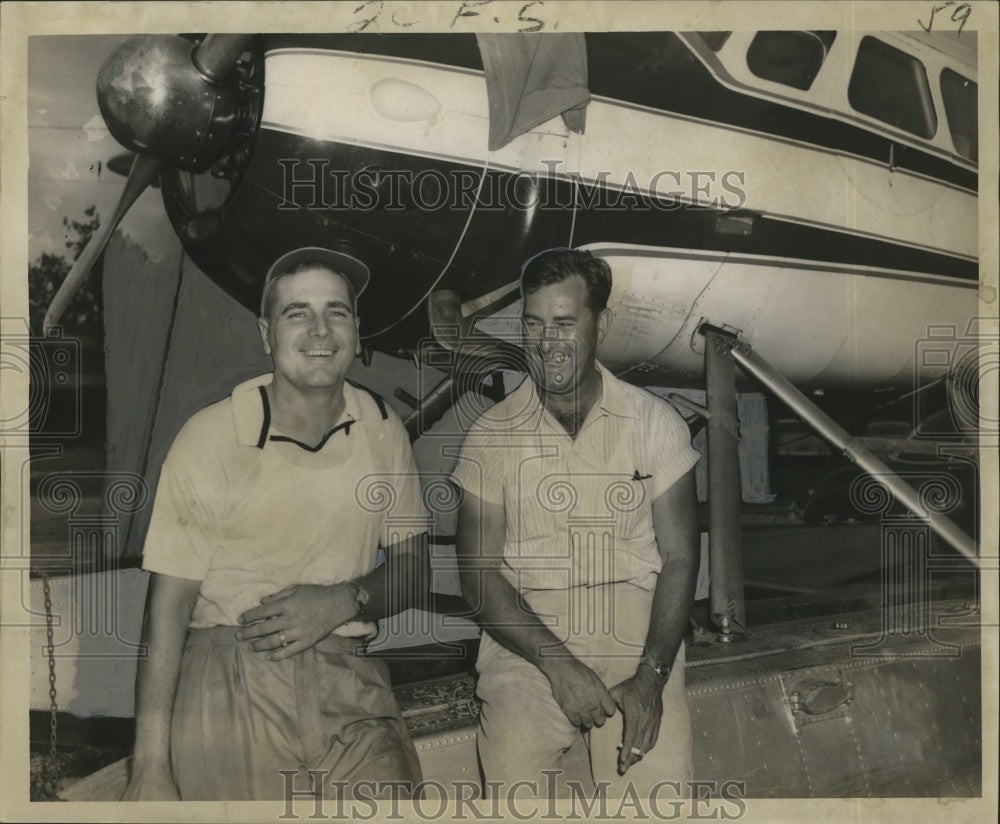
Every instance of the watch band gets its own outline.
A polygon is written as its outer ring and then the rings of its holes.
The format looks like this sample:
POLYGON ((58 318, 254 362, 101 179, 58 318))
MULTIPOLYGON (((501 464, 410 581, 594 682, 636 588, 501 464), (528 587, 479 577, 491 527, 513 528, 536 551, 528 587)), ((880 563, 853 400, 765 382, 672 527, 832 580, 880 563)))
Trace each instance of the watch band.
POLYGON ((350 582, 350 585, 354 593, 354 597, 357 605, 357 612, 353 620, 368 620, 367 609, 370 602, 370 594, 366 588, 356 583, 350 582))
POLYGON ((671 667, 646 654, 641 657, 639 663, 640 666, 645 666, 653 670, 664 685, 668 681, 671 673, 671 667))

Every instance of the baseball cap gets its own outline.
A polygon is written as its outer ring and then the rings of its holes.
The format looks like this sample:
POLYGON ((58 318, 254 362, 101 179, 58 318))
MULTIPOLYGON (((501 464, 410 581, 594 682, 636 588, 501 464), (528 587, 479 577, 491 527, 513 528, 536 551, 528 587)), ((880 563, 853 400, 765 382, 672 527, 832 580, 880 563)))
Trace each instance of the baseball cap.
POLYGON ((370 271, 366 264, 349 254, 321 247, 301 247, 281 255, 268 269, 264 283, 264 293, 272 279, 287 272, 301 264, 315 264, 324 268, 329 268, 345 277, 353 287, 356 296, 360 296, 370 280, 370 271))

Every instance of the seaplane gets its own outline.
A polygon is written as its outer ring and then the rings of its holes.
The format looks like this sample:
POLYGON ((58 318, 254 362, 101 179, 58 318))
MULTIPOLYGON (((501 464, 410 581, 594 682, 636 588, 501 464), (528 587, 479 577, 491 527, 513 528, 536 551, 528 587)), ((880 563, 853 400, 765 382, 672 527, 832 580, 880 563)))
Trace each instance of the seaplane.
MULTIPOLYGON (((368 263, 373 281, 359 302, 365 363, 377 352, 443 370, 442 383, 410 401, 410 432, 420 437, 468 391, 495 396, 521 364, 516 338, 487 329, 517 303, 519 265, 537 251, 559 246, 584 247, 610 261, 614 322, 598 356, 612 371, 641 386, 677 389, 668 397, 708 434, 708 546, 711 574, 703 621, 693 626, 687 669, 699 778, 742 781, 746 797, 976 795, 982 791, 976 524, 957 525, 947 516, 956 503, 912 468, 948 485, 949 467, 974 465, 979 416, 978 86, 976 40, 938 32, 758 31, 507 34, 142 35, 128 39, 105 61, 97 79, 98 102, 110 133, 131 153, 108 164, 128 172, 118 207, 73 267, 45 317, 52 328, 138 195, 156 184, 187 261, 236 305, 255 311, 268 264, 288 249, 308 245, 346 250, 368 263), (736 391, 756 386, 860 466, 849 487, 873 530, 865 570, 882 573, 865 592, 819 608, 816 589, 781 586, 782 569, 772 570, 770 596, 749 604, 743 596, 751 539, 742 527, 736 391), (827 392, 856 391, 917 395, 938 386, 941 407, 911 431, 891 439, 853 435, 813 401, 827 392), (702 404, 679 391, 708 389, 702 404), (905 586, 892 576, 910 569, 905 586)), ((396 680, 428 777, 476 776, 472 661, 466 655, 450 673, 396 680)), ((69 798, 113 797, 126 768, 118 761, 67 792, 69 798)), ((179 319, 162 327, 179 342, 187 332, 179 319)), ((152 483, 155 459, 139 468, 152 483)), ((788 570, 802 558, 784 554, 788 570)))

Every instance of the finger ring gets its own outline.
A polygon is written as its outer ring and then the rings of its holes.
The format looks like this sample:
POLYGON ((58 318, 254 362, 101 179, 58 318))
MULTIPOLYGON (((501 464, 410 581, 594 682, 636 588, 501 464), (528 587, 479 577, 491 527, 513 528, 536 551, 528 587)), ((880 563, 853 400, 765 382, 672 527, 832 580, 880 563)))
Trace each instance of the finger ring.
POLYGON ((278 634, 279 642, 281 647, 286 647, 289 643, 289 642, 285 634, 284 630, 280 630, 278 634))
POLYGON ((631 753, 637 755, 641 759, 645 753, 640 749, 634 746, 631 749, 631 753))

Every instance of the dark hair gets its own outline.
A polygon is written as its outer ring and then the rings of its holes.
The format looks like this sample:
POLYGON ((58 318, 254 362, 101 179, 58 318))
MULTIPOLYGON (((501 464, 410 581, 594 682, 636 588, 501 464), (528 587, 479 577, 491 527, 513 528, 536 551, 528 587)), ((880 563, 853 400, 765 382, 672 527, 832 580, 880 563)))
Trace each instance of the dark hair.
POLYGON ((271 272, 263 290, 261 305, 261 317, 269 318, 276 299, 276 284, 283 279, 313 269, 321 269, 341 277, 347 286, 351 306, 356 314, 357 310, 357 297, 355 287, 349 278, 329 263, 324 261, 300 260, 286 270, 282 269, 271 272))
POLYGON ((520 280, 521 298, 545 286, 560 283, 575 275, 580 277, 585 281, 587 292, 586 306, 596 315, 606 308, 612 285, 612 276, 609 264, 604 260, 585 250, 576 250, 568 248, 554 248, 539 253, 528 259, 522 267, 520 280))

